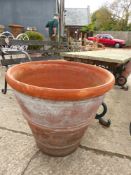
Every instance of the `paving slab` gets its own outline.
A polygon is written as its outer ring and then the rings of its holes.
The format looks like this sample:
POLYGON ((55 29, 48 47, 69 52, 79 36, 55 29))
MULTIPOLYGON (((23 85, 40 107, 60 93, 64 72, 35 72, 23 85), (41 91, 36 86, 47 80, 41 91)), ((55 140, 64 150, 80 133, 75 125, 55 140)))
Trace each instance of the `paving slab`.
POLYGON ((24 135, 23 134, 15 133, 8 131, 7 131, 0 129, 0 175, 22 175, 31 159, 34 157, 38 150, 35 144, 33 137, 24 135))
POLYGON ((57 158, 59 157, 50 157, 45 155, 40 152, 30 163, 25 172, 24 175, 125 175, 131 175, 131 160, 127 159, 123 157, 123 158, 118 157, 109 155, 96 153, 93 151, 86 150, 79 148, 74 153, 69 155, 65 157, 57 158))

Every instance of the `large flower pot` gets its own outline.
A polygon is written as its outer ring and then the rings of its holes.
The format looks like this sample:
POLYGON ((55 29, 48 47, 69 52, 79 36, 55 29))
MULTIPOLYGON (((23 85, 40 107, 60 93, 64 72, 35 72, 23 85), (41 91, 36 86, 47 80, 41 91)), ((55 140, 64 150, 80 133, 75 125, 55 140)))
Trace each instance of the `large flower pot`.
POLYGON ((33 62, 25 63, 11 67, 7 72, 6 77, 8 83, 13 89, 24 116, 28 122, 31 129, 35 138, 37 144, 40 149, 45 153, 56 156, 63 156, 68 154, 72 152, 77 148, 84 133, 90 123, 92 119, 94 119, 97 111, 103 100, 104 94, 111 89, 114 83, 114 78, 112 74, 108 71, 102 68, 96 66, 74 62, 62 61, 47 61, 33 62))
POLYGON ((5 26, 4 25, 0 25, 0 34, 4 32, 5 26))
POLYGON ((11 33, 15 36, 13 37, 17 37, 17 35, 18 35, 24 31, 24 26, 16 24, 13 24, 9 25, 9 26, 11 30, 11 33))

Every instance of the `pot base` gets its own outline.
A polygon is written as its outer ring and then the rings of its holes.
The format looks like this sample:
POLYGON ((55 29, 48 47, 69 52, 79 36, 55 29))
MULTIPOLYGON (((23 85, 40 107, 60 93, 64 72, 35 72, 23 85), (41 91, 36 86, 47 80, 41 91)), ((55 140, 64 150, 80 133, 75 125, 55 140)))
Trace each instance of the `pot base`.
POLYGON ((39 144, 36 140, 36 143, 39 149, 45 154, 56 157, 63 157, 68 155, 74 152, 78 147, 80 143, 77 145, 73 145, 72 147, 68 148, 62 148, 58 149, 54 148, 49 148, 48 146, 48 148, 44 146, 40 143, 39 144))
POLYGON ((28 123, 30 127, 35 138, 36 143, 38 147, 43 153, 53 156, 61 156, 59 157, 65 156, 75 151, 78 147, 80 143, 81 139, 84 134, 86 129, 87 129, 87 126, 85 126, 81 128, 77 129, 75 128, 70 130, 69 128, 66 128, 66 130, 62 130, 62 129, 57 130, 46 128, 42 126, 42 127, 29 121, 28 122, 28 123))

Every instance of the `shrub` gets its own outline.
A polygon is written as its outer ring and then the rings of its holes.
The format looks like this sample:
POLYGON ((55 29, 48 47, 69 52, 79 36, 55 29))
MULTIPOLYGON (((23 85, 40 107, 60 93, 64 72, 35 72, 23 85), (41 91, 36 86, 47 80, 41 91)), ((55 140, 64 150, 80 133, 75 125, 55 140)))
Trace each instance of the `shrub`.
MULTIPOLYGON (((35 31, 28 31, 24 32, 28 35, 30 41, 31 40, 36 40, 43 41, 44 40, 44 36, 40 33, 35 31)), ((31 45, 27 48, 30 50, 37 50, 43 47, 41 46, 31 45)))

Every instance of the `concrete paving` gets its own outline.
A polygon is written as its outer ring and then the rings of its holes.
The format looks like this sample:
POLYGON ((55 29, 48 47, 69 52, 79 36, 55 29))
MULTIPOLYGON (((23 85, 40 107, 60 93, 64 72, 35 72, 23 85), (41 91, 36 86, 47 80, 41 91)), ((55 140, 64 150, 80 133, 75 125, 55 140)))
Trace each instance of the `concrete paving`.
POLYGON ((22 173, 28 164, 28 163, 31 159, 36 153, 38 151, 35 144, 33 137, 28 136, 20 133, 15 133, 13 132, 0 129, 0 175, 18 175, 22 174, 22 173))
POLYGON ((25 175, 119 175, 125 175, 123 174, 130 175, 131 173, 131 161, 125 158, 118 158, 117 156, 107 155, 97 153, 94 151, 84 150, 80 148, 76 150, 76 152, 70 155, 63 158, 55 158, 44 155, 40 153, 31 161, 30 165, 26 170, 25 175))
MULTIPOLYGON (((106 95, 105 100, 108 106, 108 112, 105 117, 111 119, 112 123, 109 129, 102 127, 95 119, 94 121, 85 134, 78 149, 73 153, 65 157, 54 157, 48 156, 42 153, 36 146, 34 139, 30 130, 27 123, 23 117, 20 109, 13 95, 13 92, 10 87, 6 95, 0 93, 0 175, 88 175, 131 175, 131 137, 129 133, 129 124, 131 121, 131 89, 130 87, 128 91, 121 90, 116 86, 106 95)), ((4 68, 0 67, 0 88, 2 88, 4 84, 4 68)), ((131 76, 128 78, 128 83, 131 88, 131 76)))

